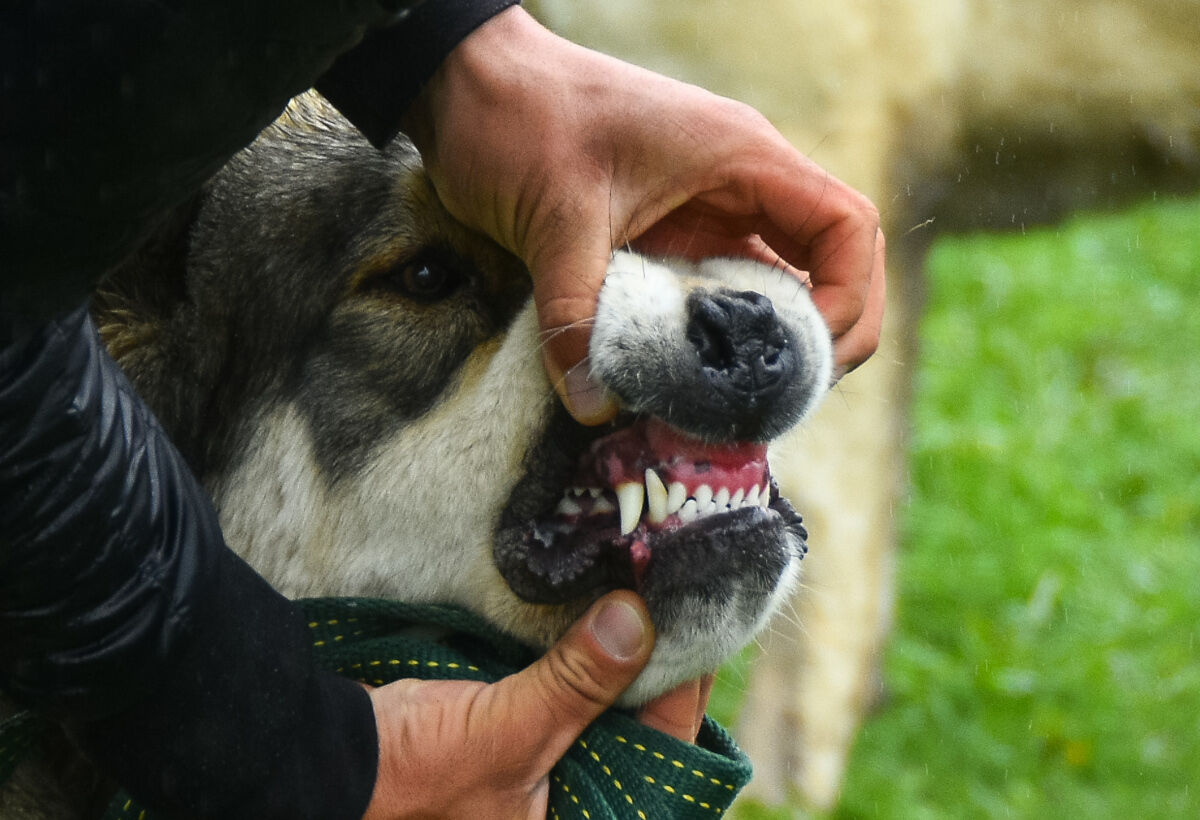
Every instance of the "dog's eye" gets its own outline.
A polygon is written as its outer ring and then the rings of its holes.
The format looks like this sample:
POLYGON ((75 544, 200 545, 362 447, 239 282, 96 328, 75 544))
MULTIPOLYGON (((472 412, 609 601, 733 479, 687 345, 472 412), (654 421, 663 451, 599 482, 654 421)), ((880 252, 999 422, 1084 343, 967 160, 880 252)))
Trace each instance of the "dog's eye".
POLYGON ((452 260, 444 258, 444 254, 436 252, 426 252, 404 262, 378 280, 378 284, 396 292, 405 297, 419 302, 428 303, 444 299, 456 291, 462 283, 463 277, 459 266, 452 260))
POLYGON ((451 283, 451 278, 445 269, 439 266, 421 262, 416 262, 405 265, 402 271, 402 282, 404 290, 407 294, 416 298, 425 299, 439 298, 446 292, 451 283))

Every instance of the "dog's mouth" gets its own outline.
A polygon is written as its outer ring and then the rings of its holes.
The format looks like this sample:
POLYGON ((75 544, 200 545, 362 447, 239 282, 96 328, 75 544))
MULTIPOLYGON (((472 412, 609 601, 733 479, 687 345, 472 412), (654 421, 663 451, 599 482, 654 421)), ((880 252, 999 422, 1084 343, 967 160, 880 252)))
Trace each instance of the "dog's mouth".
POLYGON ((768 467, 765 443, 706 443, 653 418, 639 418, 626 425, 590 434, 579 428, 564 436, 566 423, 560 418, 530 461, 531 469, 518 484, 502 517, 495 548, 498 567, 515 594, 532 603, 561 603, 620 587, 638 589, 648 599, 665 591, 706 589, 751 574, 760 575, 765 586, 772 586, 788 563, 787 549, 803 548, 804 531, 799 516, 780 495, 768 467))

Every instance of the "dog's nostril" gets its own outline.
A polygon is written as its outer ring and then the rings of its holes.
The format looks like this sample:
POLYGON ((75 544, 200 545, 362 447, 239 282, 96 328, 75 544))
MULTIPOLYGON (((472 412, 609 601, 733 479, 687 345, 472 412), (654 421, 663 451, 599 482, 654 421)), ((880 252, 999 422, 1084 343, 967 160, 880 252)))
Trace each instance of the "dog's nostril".
POLYGON ((715 299, 705 298, 696 300, 690 305, 691 313, 687 331, 689 340, 695 348, 704 366, 721 369, 733 366, 737 356, 731 331, 733 323, 727 307, 715 299))
POLYGON ((783 342, 768 341, 764 346, 762 358, 764 363, 770 367, 776 366, 779 362, 784 346, 783 342))
POLYGON ((742 292, 726 291, 712 292, 696 291, 689 296, 687 334, 712 385, 723 392, 735 391, 753 402, 774 389, 787 374, 789 356, 785 355, 788 348, 788 338, 770 300, 764 295, 748 291, 742 292))

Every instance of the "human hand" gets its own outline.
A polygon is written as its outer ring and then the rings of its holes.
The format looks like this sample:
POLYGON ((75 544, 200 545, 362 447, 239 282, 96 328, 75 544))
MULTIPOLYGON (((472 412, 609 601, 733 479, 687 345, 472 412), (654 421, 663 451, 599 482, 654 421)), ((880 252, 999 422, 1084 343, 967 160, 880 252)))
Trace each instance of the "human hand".
POLYGON ((715 676, 710 674, 685 682, 645 704, 637 713, 637 719, 642 723, 659 731, 685 741, 694 742, 699 732, 707 707, 715 676))
POLYGON ((786 269, 806 282, 834 337, 837 373, 842 374, 868 358, 878 343, 884 302, 884 243, 875 206, 793 149, 759 113, 744 105, 579 47, 550 33, 516 6, 485 23, 452 52, 407 115, 406 130, 419 148, 440 197, 456 218, 486 233, 523 259, 532 272, 547 369, 566 406, 581 422, 598 423, 612 415, 611 400, 587 378, 586 356, 590 322, 612 250, 630 242, 645 252, 690 256, 747 255, 786 269))
MULTIPOLYGON (((549 772, 580 734, 633 682, 648 660, 654 643, 649 616, 639 598, 632 592, 618 591, 601 598, 541 659, 523 671, 490 685, 479 682, 402 680, 371 691, 379 734, 380 756, 377 784, 364 820, 422 817, 464 817, 545 818, 549 793, 549 772)), ((693 681, 646 706, 641 719, 646 724, 689 741, 694 740, 707 695, 705 686, 693 681)))

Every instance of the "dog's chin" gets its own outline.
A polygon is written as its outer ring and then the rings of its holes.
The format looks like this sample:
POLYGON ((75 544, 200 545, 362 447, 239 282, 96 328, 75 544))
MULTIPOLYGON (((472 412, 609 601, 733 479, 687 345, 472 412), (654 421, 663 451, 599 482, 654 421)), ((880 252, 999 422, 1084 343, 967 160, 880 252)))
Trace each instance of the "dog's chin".
POLYGON ((714 669, 751 638, 782 595, 804 551, 806 535, 800 517, 780 494, 768 471, 765 445, 737 443, 707 444, 653 419, 635 419, 595 431, 557 417, 530 458, 500 520, 493 547, 497 567, 513 593, 525 602, 575 610, 608 591, 625 588, 637 591, 646 603, 658 635, 653 661, 622 701, 626 706, 646 701, 679 682, 714 669))

